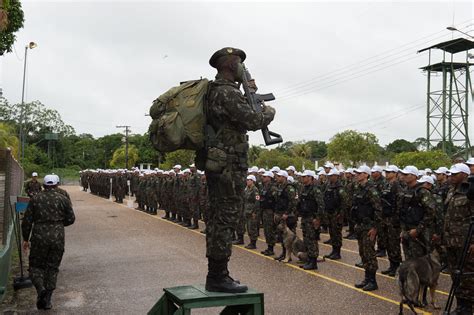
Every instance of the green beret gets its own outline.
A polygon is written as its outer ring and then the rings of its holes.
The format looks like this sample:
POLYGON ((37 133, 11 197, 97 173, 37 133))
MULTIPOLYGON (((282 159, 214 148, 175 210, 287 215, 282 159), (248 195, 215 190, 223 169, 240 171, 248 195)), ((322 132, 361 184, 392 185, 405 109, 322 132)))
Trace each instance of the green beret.
POLYGON ((237 48, 227 47, 225 47, 215 52, 211 57, 209 61, 209 63, 212 67, 216 68, 218 59, 223 56, 230 55, 235 55, 240 57, 242 62, 246 59, 246 55, 244 51, 237 48))

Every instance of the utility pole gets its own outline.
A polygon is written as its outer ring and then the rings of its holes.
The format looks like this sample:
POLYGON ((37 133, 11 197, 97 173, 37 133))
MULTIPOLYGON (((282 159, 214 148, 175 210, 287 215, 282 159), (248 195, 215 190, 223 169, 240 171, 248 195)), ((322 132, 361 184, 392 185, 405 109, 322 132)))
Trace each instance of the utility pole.
POLYGON ((128 169, 128 137, 131 131, 130 128, 132 126, 116 126, 116 128, 125 128, 125 161, 126 169, 128 169))

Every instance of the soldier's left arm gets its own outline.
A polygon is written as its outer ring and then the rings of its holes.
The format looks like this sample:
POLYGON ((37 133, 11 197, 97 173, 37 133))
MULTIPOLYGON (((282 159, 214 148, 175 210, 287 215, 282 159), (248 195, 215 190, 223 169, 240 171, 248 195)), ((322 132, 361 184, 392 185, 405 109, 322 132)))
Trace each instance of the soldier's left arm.
POLYGON ((317 203, 316 216, 317 219, 321 219, 324 214, 325 207, 324 198, 323 194, 320 188, 316 186, 315 185, 313 189, 314 197, 317 203))
POLYGON ((382 220, 382 206, 381 197, 377 188, 373 187, 371 187, 369 192, 369 196, 371 204, 374 209, 374 222, 372 222, 373 226, 371 227, 376 227, 382 220))
POLYGON ((342 187, 340 187, 338 192, 340 197, 341 203, 340 209, 340 213, 347 213, 345 212, 349 209, 350 205, 349 197, 346 189, 342 187))

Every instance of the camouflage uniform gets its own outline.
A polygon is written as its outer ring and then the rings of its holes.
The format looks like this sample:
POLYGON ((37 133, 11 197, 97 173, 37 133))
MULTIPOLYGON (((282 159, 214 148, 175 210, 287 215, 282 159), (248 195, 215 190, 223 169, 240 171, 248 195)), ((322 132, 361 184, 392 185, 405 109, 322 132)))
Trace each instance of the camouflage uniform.
MULTIPOLYGON (((474 215, 474 202, 467 199, 465 190, 463 186, 451 187, 449 191, 445 202, 447 209, 444 225, 444 241, 448 255, 448 266, 451 271, 457 269, 463 250, 464 243, 467 236, 470 224, 470 220, 474 215)), ((472 275, 461 279, 460 285, 455 292, 455 296, 459 299, 463 299, 470 302, 470 304, 474 303, 474 278, 472 275)), ((465 273, 474 272, 474 257, 472 253, 467 257, 465 267, 463 271, 465 273)), ((474 237, 470 241, 471 247, 474 243, 474 237)))
MULTIPOLYGON (((297 207, 297 193, 295 187, 286 182, 285 183, 277 185, 277 192, 275 204, 275 209, 274 220, 276 225, 280 224, 283 220, 290 230, 296 233, 297 219, 296 215, 297 207), (283 215, 287 215, 289 217, 284 221, 282 217, 283 215)), ((277 230, 277 241, 282 243, 283 250, 281 255, 275 259, 279 260, 283 260, 285 256, 286 252, 283 242, 283 236, 282 231, 277 230)))
POLYGON ((249 130, 258 130, 269 124, 274 116, 274 112, 264 111, 257 114, 247 102, 236 83, 227 80, 218 73, 216 80, 211 83, 208 95, 207 122, 215 130, 215 136, 210 139, 207 149, 198 152, 196 162, 201 165, 206 161, 205 171, 207 179, 209 195, 209 209, 208 224, 206 230, 207 257, 219 261, 228 260, 231 255, 232 241, 232 235, 235 230, 243 203, 243 194, 247 170, 248 137, 245 133, 249 130), (209 154, 217 149, 226 154, 226 160, 220 172, 217 168, 210 169, 209 154))
POLYGON ((383 188, 381 192, 382 208, 381 219, 377 231, 383 231, 382 233, 378 233, 378 238, 382 244, 386 244, 387 253, 390 263, 390 269, 382 273, 392 275, 396 270, 402 261, 400 242, 400 231, 401 233, 399 214, 399 201, 400 187, 397 180, 391 182, 387 180, 384 184, 383 188))
POLYGON ((29 270, 31 279, 38 293, 44 290, 53 291, 56 287, 57 276, 64 251, 65 238, 64 237, 64 227, 74 223, 75 218, 71 203, 67 198, 56 190, 49 188, 32 197, 30 201, 22 222, 22 234, 24 241, 29 241, 31 232, 31 248, 29 258, 29 270))
POLYGON ((200 190, 201 182, 200 176, 196 173, 192 173, 189 179, 189 215, 193 220, 193 227, 198 228, 198 222, 200 218, 199 205, 199 194, 200 190))
POLYGON ((208 214, 209 202, 207 185, 206 178, 204 175, 202 178, 201 176, 201 183, 199 193, 199 211, 202 216, 202 220, 207 224, 208 218, 208 214))
POLYGON ((42 191, 42 184, 39 182, 35 180, 29 180, 25 182, 24 186, 24 190, 29 197, 31 197, 38 193, 42 191))
POLYGON ((370 229, 375 228, 380 220, 380 214, 382 209, 380 196, 376 188, 369 183, 363 184, 358 183, 354 192, 353 206, 351 215, 355 223, 355 232, 357 236, 359 248, 359 255, 361 256, 363 267, 367 272, 375 274, 378 268, 378 264, 375 254, 375 239, 371 241, 368 235, 367 235, 370 229))
POLYGON ((258 216, 259 208, 258 210, 259 202, 260 197, 258 189, 255 184, 251 187, 246 187, 244 191, 244 213, 246 221, 246 229, 249 236, 251 242, 256 242, 258 238, 259 234, 259 225, 258 216))
POLYGON ((329 231, 331 242, 332 247, 333 245, 333 251, 339 251, 342 246, 342 230, 343 226, 344 214, 347 210, 348 206, 348 197, 344 187, 339 180, 334 184, 328 183, 325 190, 324 195, 325 213, 327 216, 329 224, 329 231))
POLYGON ((316 236, 316 231, 313 222, 314 219, 320 220, 324 210, 324 201, 322 193, 317 185, 310 184, 308 185, 303 185, 299 200, 298 208, 298 212, 301 217, 301 224, 303 235, 303 241, 308 252, 308 257, 316 259, 319 255, 319 248, 316 236))
POLYGON ((261 189, 259 193, 260 197, 260 210, 262 214, 263 228, 266 242, 269 248, 261 253, 273 256, 273 248, 276 242, 276 232, 274 218, 274 214, 275 204, 277 193, 277 187, 274 182, 270 182, 265 184, 263 182, 261 189))
MULTIPOLYGON (((377 232, 377 257, 383 257, 386 255, 386 251, 388 244, 387 245, 388 240, 387 231, 383 229, 378 229, 377 232)), ((375 181, 372 177, 371 180, 370 180, 372 184, 377 190, 380 196, 381 195, 383 190, 386 185, 386 181, 384 177, 382 176, 381 176, 376 180, 375 181)))
POLYGON ((433 228, 436 210, 436 202, 430 191, 418 185, 416 185, 412 188, 407 188, 403 193, 401 197, 400 212, 400 220, 402 232, 402 244, 404 253, 406 259, 424 256, 430 252, 431 232, 433 228), (409 231, 416 228, 417 236, 415 239, 408 235, 409 231))

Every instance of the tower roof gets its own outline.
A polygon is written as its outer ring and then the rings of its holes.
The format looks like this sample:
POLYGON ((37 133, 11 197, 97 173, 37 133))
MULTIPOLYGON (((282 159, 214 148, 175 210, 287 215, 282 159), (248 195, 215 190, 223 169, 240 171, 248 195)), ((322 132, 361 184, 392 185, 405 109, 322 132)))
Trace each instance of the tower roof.
POLYGON ((474 42, 465 38, 457 38, 459 39, 455 39, 448 41, 439 43, 435 45, 419 50, 418 53, 434 48, 436 48, 447 52, 452 54, 467 50, 472 49, 474 48, 474 42))

